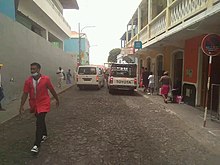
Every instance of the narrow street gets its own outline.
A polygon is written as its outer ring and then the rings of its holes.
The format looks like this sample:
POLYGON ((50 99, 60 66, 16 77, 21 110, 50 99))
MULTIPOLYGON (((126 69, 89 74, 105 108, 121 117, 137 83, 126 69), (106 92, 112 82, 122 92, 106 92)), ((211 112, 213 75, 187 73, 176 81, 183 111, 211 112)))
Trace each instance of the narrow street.
POLYGON ((106 86, 100 90, 79 90, 74 86, 65 92, 59 95, 61 104, 58 110, 53 103, 51 111, 46 118, 48 133, 49 138, 42 144, 38 155, 32 155, 30 151, 33 144, 35 133, 35 118, 27 112, 20 118, 18 116, 0 126, 0 165, 25 165, 23 164, 33 165, 97 165, 101 164, 116 165, 122 164, 129 165, 167 164, 172 165, 177 165, 185 164, 190 165, 215 164, 219 164, 219 158, 208 150, 188 134, 189 128, 171 112, 167 112, 163 107, 153 103, 149 100, 141 96, 136 93, 131 96, 129 94, 117 93, 113 95, 109 94, 106 86))

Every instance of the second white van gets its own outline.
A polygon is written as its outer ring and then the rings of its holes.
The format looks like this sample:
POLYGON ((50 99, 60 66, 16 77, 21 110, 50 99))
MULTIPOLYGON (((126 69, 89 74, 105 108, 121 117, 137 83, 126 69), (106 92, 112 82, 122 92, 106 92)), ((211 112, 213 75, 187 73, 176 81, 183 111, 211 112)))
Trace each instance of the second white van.
POLYGON ((77 71, 76 78, 76 83, 79 88, 80 89, 84 89, 86 87, 91 87, 93 86, 99 89, 105 85, 105 81, 104 76, 103 69, 97 66, 90 65, 87 65, 83 66, 79 66, 77 71))

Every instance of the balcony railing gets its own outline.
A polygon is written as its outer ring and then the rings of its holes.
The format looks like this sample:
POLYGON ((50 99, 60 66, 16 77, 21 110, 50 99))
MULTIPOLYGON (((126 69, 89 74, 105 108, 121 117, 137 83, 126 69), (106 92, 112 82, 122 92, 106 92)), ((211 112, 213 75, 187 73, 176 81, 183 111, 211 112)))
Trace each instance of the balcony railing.
POLYGON ((139 36, 139 40, 143 43, 146 43, 148 38, 149 38, 149 32, 148 31, 149 27, 147 26, 145 26, 140 32, 139 36))
POLYGON ((220 3, 220 0, 172 0, 167 8, 164 10, 158 15, 148 24, 144 27, 142 28, 137 37, 137 35, 132 38, 131 39, 128 43, 127 45, 130 46, 134 41, 138 39, 139 40, 143 42, 141 43, 145 43, 148 41, 164 33, 187 20, 197 15, 211 7, 220 3))
POLYGON ((128 43, 127 45, 130 47, 131 47, 135 44, 134 43, 138 38, 138 34, 136 34, 128 43))
POLYGON ((161 33, 165 32, 166 28, 166 10, 163 11, 156 17, 152 20, 149 26, 150 30, 150 39, 155 37, 156 36, 160 35, 161 33))
POLYGON ((197 14, 206 9, 208 0, 182 0, 180 1, 174 1, 170 6, 170 24, 169 22, 170 27, 169 28, 174 26, 181 22, 182 21, 197 14))
POLYGON ((66 25, 71 29, 71 27, 67 22, 63 16, 62 14, 51 0, 47 0, 47 1, 51 6, 54 10, 55 12, 56 10, 56 12, 66 25))

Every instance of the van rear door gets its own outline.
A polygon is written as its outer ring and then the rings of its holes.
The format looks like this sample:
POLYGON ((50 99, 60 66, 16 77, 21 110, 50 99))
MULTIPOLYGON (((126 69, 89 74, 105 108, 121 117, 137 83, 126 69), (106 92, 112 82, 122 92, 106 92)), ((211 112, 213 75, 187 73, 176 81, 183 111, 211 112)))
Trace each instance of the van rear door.
POLYGON ((92 85, 95 84, 93 85, 97 84, 97 68, 95 67, 79 67, 78 72, 78 84, 92 85))

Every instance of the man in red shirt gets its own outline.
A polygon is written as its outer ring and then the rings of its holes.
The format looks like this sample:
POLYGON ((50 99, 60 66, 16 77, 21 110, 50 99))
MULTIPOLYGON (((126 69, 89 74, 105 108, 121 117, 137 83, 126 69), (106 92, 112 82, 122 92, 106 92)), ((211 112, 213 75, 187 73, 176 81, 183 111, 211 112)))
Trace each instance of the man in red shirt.
POLYGON ((48 76, 42 75, 41 75, 40 71, 41 67, 40 64, 36 63, 32 63, 30 66, 32 76, 31 76, 26 80, 24 85, 23 94, 21 100, 20 111, 19 109, 20 114, 25 111, 24 110, 24 105, 27 99, 27 98, 29 94, 29 98, 30 112, 35 113, 36 119, 36 137, 35 141, 34 146, 31 150, 33 152, 37 153, 40 146, 40 143, 44 141, 47 137, 47 133, 45 119, 46 114, 50 111, 50 97, 48 91, 49 90, 51 94, 52 94, 56 101, 56 105, 59 106, 59 100, 56 92, 48 76))

